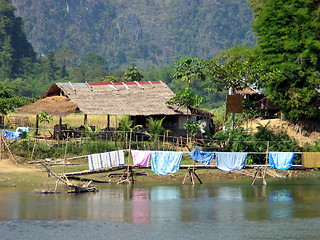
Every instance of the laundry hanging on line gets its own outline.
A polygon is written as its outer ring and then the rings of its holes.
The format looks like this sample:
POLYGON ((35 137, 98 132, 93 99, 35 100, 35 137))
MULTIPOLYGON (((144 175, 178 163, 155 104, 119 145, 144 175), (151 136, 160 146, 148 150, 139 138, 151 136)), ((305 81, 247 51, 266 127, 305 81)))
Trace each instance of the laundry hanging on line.
POLYGON ((268 156, 269 158, 269 163, 271 167, 280 170, 286 170, 290 168, 292 166, 294 158, 294 152, 269 152, 268 156))
POLYGON ((94 171, 105 169, 112 167, 116 167, 125 165, 124 151, 123 150, 119 150, 117 151, 107 152, 103 153, 99 153, 88 155, 88 160, 89 170, 94 171))
POLYGON ((216 165, 218 169, 225 171, 231 171, 244 169, 243 168, 246 162, 247 156, 248 153, 244 152, 216 152, 216 165))
POLYGON ((188 153, 191 158, 196 162, 199 162, 205 164, 203 165, 207 165, 211 163, 215 156, 215 153, 213 152, 205 152, 201 150, 196 146, 194 151, 188 153))
POLYGON ((131 150, 131 152, 133 160, 135 166, 150 167, 150 159, 151 155, 150 151, 138 150, 131 150))
POLYGON ((302 152, 301 157, 301 162, 303 167, 308 168, 320 168, 320 152, 302 152))
POLYGON ((182 152, 164 151, 151 151, 151 168, 153 172, 159 175, 163 175, 172 174, 176 173, 179 170, 182 158, 182 152))

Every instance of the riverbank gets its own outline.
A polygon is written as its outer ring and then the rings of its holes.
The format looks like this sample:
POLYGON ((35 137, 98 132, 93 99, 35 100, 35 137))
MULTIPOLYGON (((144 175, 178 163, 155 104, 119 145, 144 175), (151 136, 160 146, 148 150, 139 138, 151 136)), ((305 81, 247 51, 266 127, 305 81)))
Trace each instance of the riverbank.
MULTIPOLYGON (((6 156, 0 160, 0 187, 12 187, 28 185, 34 185, 35 187, 52 185, 55 184, 57 179, 53 177, 48 177, 48 174, 42 166, 38 164, 21 164, 17 165, 12 159, 6 156)), ((239 182, 247 182, 251 183, 256 170, 252 168, 245 168, 239 171, 225 172, 218 169, 200 169, 195 171, 203 183, 239 182)), ((182 183, 187 172, 189 171, 186 169, 180 169, 176 174, 162 175, 157 175, 150 170, 152 169, 134 169, 134 173, 144 173, 145 175, 140 174, 134 177, 135 183, 157 183, 161 182, 166 183, 182 183)), ((266 175, 267 181, 269 179, 282 178, 301 178, 320 177, 320 172, 313 169, 302 169, 281 171, 268 168, 266 175)), ((87 169, 87 164, 83 162, 79 162, 72 165, 57 165, 49 166, 50 169, 57 174, 79 171, 87 169)), ((101 173, 77 176, 84 179, 92 179, 101 182, 112 183, 116 184, 120 180, 120 175, 116 175, 110 176, 109 173, 101 173)), ((120 170, 116 172, 111 172, 120 174, 124 172, 124 170, 120 170)), ((186 180, 186 184, 191 184, 190 178, 186 180)), ((257 179, 256 184, 261 184, 261 179, 257 179)), ((195 183, 200 183, 196 178, 195 183)))

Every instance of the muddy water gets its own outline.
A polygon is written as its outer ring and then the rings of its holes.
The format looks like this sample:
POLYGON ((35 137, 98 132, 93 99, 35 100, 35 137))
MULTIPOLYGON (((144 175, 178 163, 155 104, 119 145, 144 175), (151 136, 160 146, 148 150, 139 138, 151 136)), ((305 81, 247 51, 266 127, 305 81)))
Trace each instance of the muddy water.
POLYGON ((30 188, 20 188, 0 189, 0 239, 150 239, 320 239, 320 180, 316 179, 292 180, 285 179, 269 182, 268 186, 252 186, 248 183, 209 184, 195 185, 143 185, 137 184, 133 186, 123 185, 101 185, 99 193, 73 194, 60 194, 48 195, 34 194, 30 188))

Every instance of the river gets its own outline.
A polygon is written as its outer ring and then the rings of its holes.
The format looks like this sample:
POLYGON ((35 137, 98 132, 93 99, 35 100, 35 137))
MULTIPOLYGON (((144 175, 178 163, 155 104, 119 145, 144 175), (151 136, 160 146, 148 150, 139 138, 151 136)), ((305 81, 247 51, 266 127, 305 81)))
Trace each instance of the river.
POLYGON ((43 239, 47 240, 56 239, 190 239, 306 239, 320 239, 320 179, 284 179, 268 181, 267 187, 260 184, 251 186, 250 182, 232 183, 218 183, 190 185, 172 184, 145 184, 125 185, 107 184, 99 185, 100 191, 96 193, 70 194, 65 193, 57 194, 35 194, 30 187, 16 188, 0 188, 0 239, 28 239, 32 240, 43 239))

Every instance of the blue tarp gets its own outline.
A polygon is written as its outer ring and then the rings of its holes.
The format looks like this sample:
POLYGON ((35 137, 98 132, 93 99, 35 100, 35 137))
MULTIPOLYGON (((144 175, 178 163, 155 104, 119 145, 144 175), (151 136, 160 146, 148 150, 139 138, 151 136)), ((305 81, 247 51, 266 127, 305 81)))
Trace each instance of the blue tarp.
POLYGON ((17 139, 21 136, 22 132, 17 132, 6 130, 2 130, 2 136, 8 138, 17 140, 15 139, 17 139))

